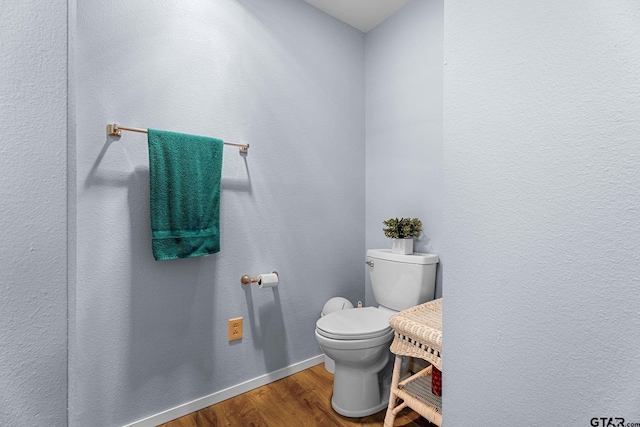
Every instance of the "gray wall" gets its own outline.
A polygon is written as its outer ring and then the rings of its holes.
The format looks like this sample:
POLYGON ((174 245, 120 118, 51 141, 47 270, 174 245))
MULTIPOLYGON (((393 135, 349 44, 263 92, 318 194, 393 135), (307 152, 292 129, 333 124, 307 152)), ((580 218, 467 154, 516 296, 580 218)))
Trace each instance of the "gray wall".
MULTIPOLYGON (((441 250, 443 245, 442 222, 443 189, 442 178, 443 16, 443 0, 422 1, 412 1, 366 35, 366 248, 391 248, 391 242, 382 232, 382 221, 392 217, 419 217, 423 223, 424 233, 414 245, 416 251, 436 253, 442 256, 438 271, 436 295, 441 296, 442 273, 445 260, 441 250)), ((375 304, 369 279, 366 275, 366 301, 370 306, 375 304)), ((364 270, 364 253, 360 260, 364 270)))
POLYGON ((0 20, 0 132, 3 138, 0 147, 0 173, 2 177, 0 188, 0 224, 3 247, 0 257, 0 394, 0 426, 66 425, 67 417, 67 345, 66 222, 67 12, 66 1, 39 2, 35 1, 3 1, 0 20))
POLYGON ((505 0, 479 3, 448 1, 445 10, 445 43, 444 152, 446 201, 444 211, 445 253, 447 261, 444 301, 445 370, 443 402, 447 426, 478 425, 481 419, 497 426, 530 425, 590 425, 591 417, 624 417, 627 422, 640 422, 640 222, 638 216, 640 177, 640 10, 635 2, 568 1, 514 2, 505 0))
POLYGON ((187 5, 168 1, 105 2, 92 0, 77 3, 77 261, 75 327, 70 372, 73 389, 70 405, 72 425, 110 426, 131 422, 321 354, 313 331, 322 306, 329 298, 340 294, 355 301, 364 298, 362 259, 364 251, 364 35, 303 2, 286 0, 196 1, 187 5), (126 133, 119 139, 105 136, 105 125, 110 122, 212 136, 252 145, 248 157, 239 156, 237 148, 225 147, 222 177, 221 224, 221 252, 210 257, 156 262, 150 251, 148 158, 145 134, 126 133), (274 291, 240 286, 241 275, 278 271, 282 282, 274 291), (245 319, 244 338, 239 342, 227 342, 227 319, 239 316, 245 319))

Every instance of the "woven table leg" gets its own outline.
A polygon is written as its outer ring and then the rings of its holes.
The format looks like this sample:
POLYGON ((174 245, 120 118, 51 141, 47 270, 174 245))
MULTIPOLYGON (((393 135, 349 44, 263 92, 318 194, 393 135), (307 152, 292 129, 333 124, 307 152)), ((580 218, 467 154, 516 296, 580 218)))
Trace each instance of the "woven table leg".
POLYGON ((393 427, 397 412, 394 410, 397 404, 398 400, 397 394, 400 375, 401 374, 402 356, 396 355, 395 359, 391 386, 388 407, 384 421, 384 427, 393 427))

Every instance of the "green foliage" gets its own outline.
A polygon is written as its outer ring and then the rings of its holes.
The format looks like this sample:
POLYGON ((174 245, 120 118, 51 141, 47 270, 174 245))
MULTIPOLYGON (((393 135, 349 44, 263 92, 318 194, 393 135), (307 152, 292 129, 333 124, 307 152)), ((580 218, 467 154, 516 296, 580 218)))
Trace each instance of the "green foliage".
POLYGON ((419 237, 422 231, 422 222, 417 218, 392 218, 382 222, 386 227, 382 230, 387 238, 400 238, 419 237))

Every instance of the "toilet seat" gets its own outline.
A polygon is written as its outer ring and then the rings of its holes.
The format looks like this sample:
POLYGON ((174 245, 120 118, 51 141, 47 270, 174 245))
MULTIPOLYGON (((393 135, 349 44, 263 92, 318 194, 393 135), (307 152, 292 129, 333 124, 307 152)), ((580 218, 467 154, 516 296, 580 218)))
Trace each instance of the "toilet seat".
POLYGON ((391 329, 388 320, 394 313, 383 310, 373 307, 367 307, 363 308, 356 308, 337 311, 328 314, 319 319, 316 324, 316 329, 319 334, 327 338, 339 340, 362 340, 380 337, 388 334, 391 329))

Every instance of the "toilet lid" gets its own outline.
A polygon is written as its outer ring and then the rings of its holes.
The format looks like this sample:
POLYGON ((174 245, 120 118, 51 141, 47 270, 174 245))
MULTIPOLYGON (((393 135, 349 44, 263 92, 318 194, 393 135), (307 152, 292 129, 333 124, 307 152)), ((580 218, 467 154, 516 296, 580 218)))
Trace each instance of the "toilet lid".
POLYGON ((388 321, 394 313, 372 307, 366 307, 341 310, 330 313, 320 318, 316 324, 318 333, 328 338, 348 340, 375 338, 387 334, 391 328, 388 321))

